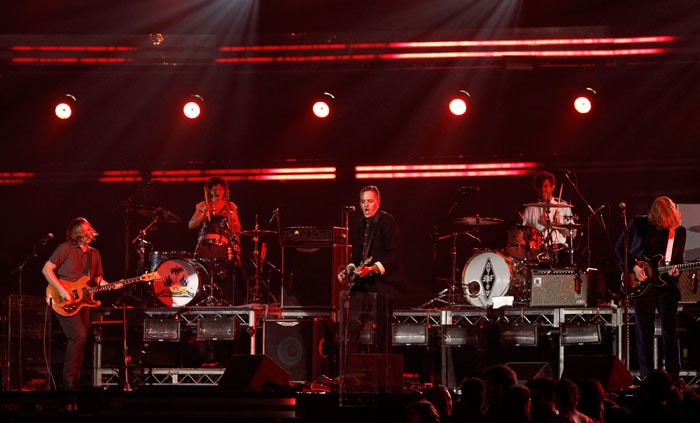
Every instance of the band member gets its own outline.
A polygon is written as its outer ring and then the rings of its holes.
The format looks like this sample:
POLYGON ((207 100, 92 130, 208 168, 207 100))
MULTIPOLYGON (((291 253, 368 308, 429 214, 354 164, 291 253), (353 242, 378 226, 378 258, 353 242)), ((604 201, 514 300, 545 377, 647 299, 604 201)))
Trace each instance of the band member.
MULTIPOLYGON (((77 288, 70 284, 86 279, 89 286, 105 285, 109 283, 103 279, 103 271, 101 257, 98 250, 89 245, 97 237, 98 233, 84 217, 75 217, 68 225, 66 231, 66 241, 58 245, 44 265, 42 271, 43 275, 57 296, 56 301, 76 302, 77 300, 71 291, 77 288)), ((80 307, 75 314, 65 315, 59 313, 54 310, 54 314, 59 322, 67 339, 62 378, 62 388, 66 390, 76 390, 80 388, 80 380, 88 334, 89 319, 89 307, 80 307)), ((121 288, 122 284, 116 282, 114 288, 121 288)))
POLYGON ((615 251, 623 269, 626 262, 626 291, 633 301, 636 339, 641 378, 646 377, 654 368, 654 343, 656 310, 659 315, 662 335, 664 363, 666 371, 674 378, 679 378, 681 363, 677 330, 678 304, 680 299, 679 270, 675 265, 683 264, 686 239, 686 229, 681 226, 682 216, 675 203, 668 196, 659 196, 652 202, 648 214, 636 216, 630 221, 626 229, 617 240, 615 251), (658 266, 671 266, 666 272, 659 272, 658 266), (628 289, 634 285, 634 290, 628 289))
POLYGON ((376 321, 364 322, 364 330, 370 329, 369 336, 365 330, 364 342, 360 342, 365 352, 384 353, 391 353, 391 319, 394 303, 399 296, 405 292, 405 280, 401 262, 400 237, 399 225, 392 215, 380 209, 381 201, 380 190, 375 186, 365 186, 360 191, 360 208, 364 217, 356 222, 350 233, 350 240, 352 244, 352 259, 354 270, 352 271, 351 302, 356 301, 351 306, 351 313, 362 307, 355 299, 362 296, 353 297, 353 293, 374 293, 376 300, 376 321))
POLYGON ((241 248, 237 238, 241 228, 238 212, 238 206, 230 200, 230 189, 226 180, 219 177, 211 177, 204 186, 204 200, 196 203, 194 212, 188 223, 188 228, 192 230, 200 228, 195 255, 198 259, 203 259, 208 267, 208 271, 216 275, 226 296, 230 296, 229 300, 235 304, 241 304, 245 302, 244 283, 245 279, 241 259, 241 248))
POLYGON ((567 251, 569 247, 567 238, 570 234, 568 229, 559 226, 574 223, 570 204, 553 196, 556 185, 556 179, 554 175, 546 170, 534 175, 532 187, 538 193, 538 202, 527 206, 522 213, 522 225, 534 228, 542 234, 543 253, 551 256, 546 258, 559 264, 565 264, 567 251))

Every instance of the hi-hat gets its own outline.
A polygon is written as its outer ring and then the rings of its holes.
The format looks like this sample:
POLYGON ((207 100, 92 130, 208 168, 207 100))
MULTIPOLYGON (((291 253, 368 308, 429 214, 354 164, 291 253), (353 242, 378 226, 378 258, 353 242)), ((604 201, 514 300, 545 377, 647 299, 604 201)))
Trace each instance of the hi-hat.
POLYGON ((148 217, 157 218, 167 223, 180 223, 182 219, 175 214, 161 207, 144 206, 142 205, 134 208, 138 213, 148 217))
POLYGON ((278 233, 276 231, 268 230, 249 230, 247 231, 242 231, 238 233, 238 234, 242 236, 246 236, 259 237, 265 235, 270 235, 278 233))
POLYGON ((536 203, 525 203, 524 202, 523 207, 537 207, 548 208, 546 207, 553 208, 573 208, 573 205, 565 203, 546 203, 538 202, 536 203))
POLYGON ((471 226, 477 226, 494 225, 502 223, 504 221, 501 219, 495 218, 481 217, 477 215, 473 217, 467 217, 457 218, 453 219, 452 223, 457 224, 461 224, 471 226))
POLYGON ((696 226, 689 227, 688 230, 692 232, 700 232, 700 225, 696 225, 696 226))

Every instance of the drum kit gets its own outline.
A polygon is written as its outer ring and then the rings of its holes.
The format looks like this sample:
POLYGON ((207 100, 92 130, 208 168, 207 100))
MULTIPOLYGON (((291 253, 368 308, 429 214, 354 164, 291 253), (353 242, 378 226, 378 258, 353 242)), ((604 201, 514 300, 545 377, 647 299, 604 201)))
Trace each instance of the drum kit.
POLYGON ((228 298, 218 284, 234 277, 232 273, 242 269, 241 247, 239 241, 242 237, 249 237, 253 239, 254 250, 251 258, 255 271, 248 295, 250 302, 262 302, 265 294, 271 295, 262 275, 263 264, 271 264, 265 260, 266 244, 260 240, 268 235, 276 235, 277 231, 261 230, 257 226, 254 230, 235 232, 229 231, 228 220, 225 216, 211 216, 211 221, 200 229, 194 251, 163 251, 150 249, 151 243, 146 239, 148 232, 154 228, 158 222, 173 223, 180 223, 181 219, 173 213, 161 208, 139 206, 135 208, 138 213, 152 218, 150 224, 140 231, 138 235, 132 242, 137 248, 139 256, 139 273, 145 271, 147 254, 150 272, 158 272, 159 278, 149 283, 150 293, 149 298, 140 298, 150 305, 172 307, 197 306, 226 306, 233 305, 233 298, 228 298))
MULTIPOLYGON (((531 271, 536 268, 562 266, 566 264, 557 262, 559 246, 553 244, 551 237, 536 228, 519 224, 508 229, 505 248, 494 249, 482 248, 476 249, 463 268, 461 281, 457 281, 457 248, 456 239, 462 235, 467 235, 477 241, 482 242, 474 235, 481 227, 503 224, 503 219, 483 217, 477 215, 452 219, 452 224, 469 226, 470 230, 435 237, 436 240, 451 239, 452 276, 447 288, 422 306, 438 303, 450 305, 459 305, 466 304, 482 308, 494 307, 497 298, 506 298, 505 304, 528 306, 530 302, 531 271)), ((569 265, 574 265, 574 239, 577 229, 584 227, 573 219, 565 224, 550 224, 544 229, 561 230, 567 234, 568 245, 569 265)), ((524 203, 523 207, 573 207, 567 204, 524 203)))

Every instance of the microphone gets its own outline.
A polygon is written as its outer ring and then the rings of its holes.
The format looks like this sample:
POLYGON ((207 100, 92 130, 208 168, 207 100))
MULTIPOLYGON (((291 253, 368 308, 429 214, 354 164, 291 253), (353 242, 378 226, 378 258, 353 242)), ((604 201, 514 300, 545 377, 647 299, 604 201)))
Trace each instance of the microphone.
POLYGON ((574 172, 568 169, 559 169, 559 171, 566 175, 573 174, 574 172))
POLYGON ((54 238, 54 234, 52 233, 48 233, 48 234, 41 238, 37 243, 38 244, 44 245, 50 240, 54 238))
POLYGON ((346 211, 354 212, 356 209, 356 207, 354 206, 345 206, 342 208, 346 211))
POLYGON ((622 202, 619 203, 619 208, 623 210, 623 212, 626 208, 626 203, 622 202))
POLYGON ((594 215, 596 215, 602 211, 608 204, 606 203, 600 206, 594 211, 594 215))
POLYGON ((279 212, 279 208, 277 208, 273 210, 273 213, 270 219, 269 220, 270 225, 276 217, 277 217, 279 212))
POLYGON ((481 189, 479 187, 475 186, 465 186, 457 188, 457 191, 463 194, 469 192, 477 192, 481 189))

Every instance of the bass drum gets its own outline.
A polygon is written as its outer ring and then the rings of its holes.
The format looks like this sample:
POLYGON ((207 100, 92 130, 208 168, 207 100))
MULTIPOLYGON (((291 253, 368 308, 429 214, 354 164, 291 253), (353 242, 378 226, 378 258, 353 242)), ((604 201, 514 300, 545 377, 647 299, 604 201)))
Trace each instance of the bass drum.
POLYGON ((493 297, 514 296, 513 304, 529 305, 529 271, 527 267, 518 263, 514 263, 513 259, 493 250, 482 250, 469 259, 463 271, 462 280, 465 296, 472 305, 484 308, 493 307, 493 297))
POLYGON ((181 307, 186 305, 196 298, 199 293, 203 291, 204 286, 208 280, 208 275, 206 270, 199 262, 189 259, 171 259, 162 262, 156 269, 160 277, 153 282, 153 288, 156 298, 164 305, 168 307, 181 307))

